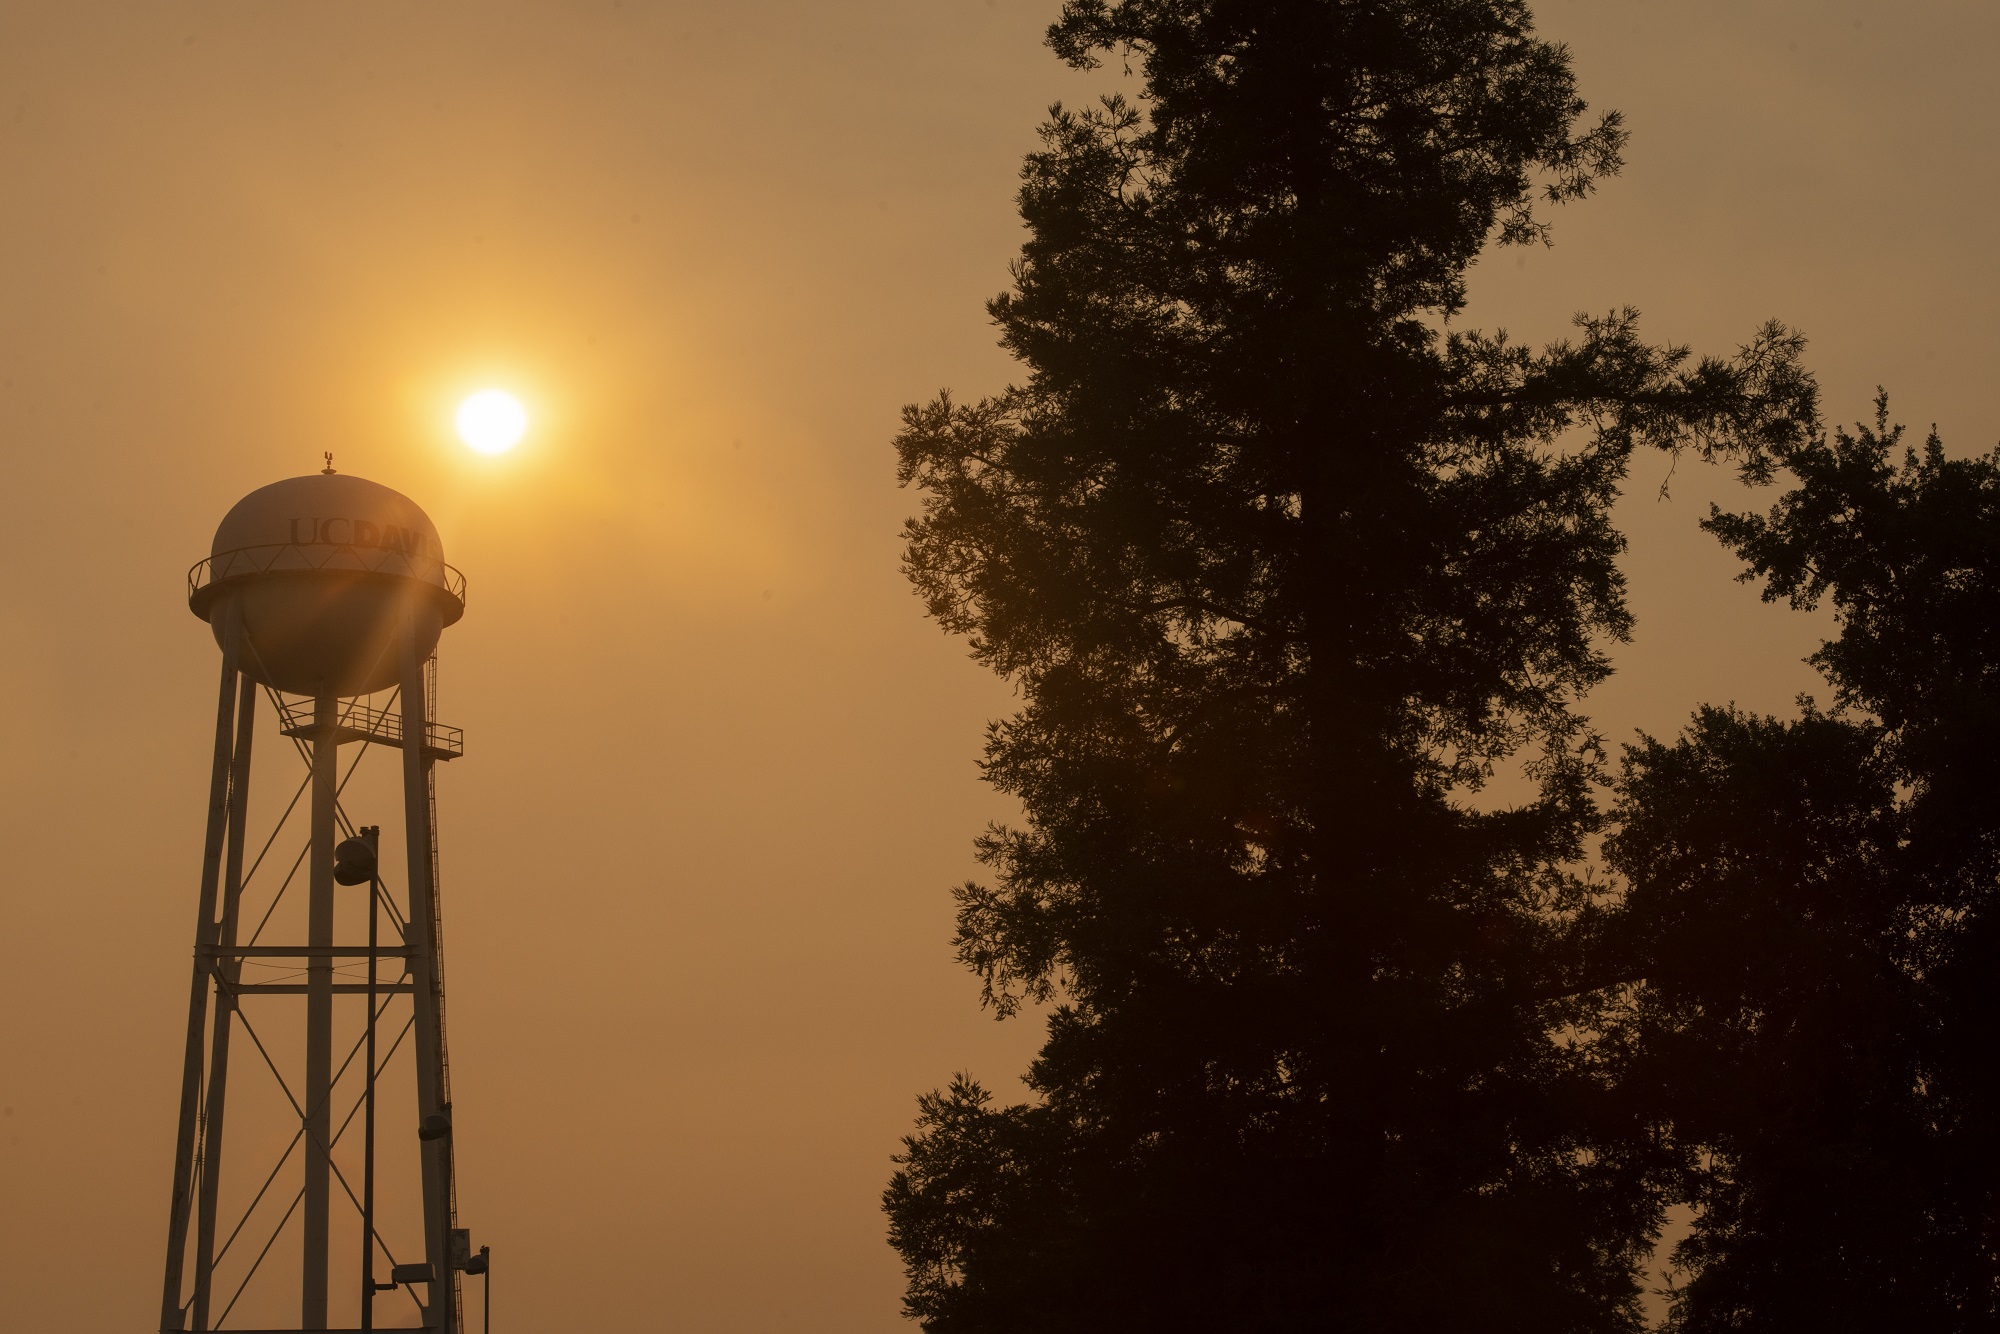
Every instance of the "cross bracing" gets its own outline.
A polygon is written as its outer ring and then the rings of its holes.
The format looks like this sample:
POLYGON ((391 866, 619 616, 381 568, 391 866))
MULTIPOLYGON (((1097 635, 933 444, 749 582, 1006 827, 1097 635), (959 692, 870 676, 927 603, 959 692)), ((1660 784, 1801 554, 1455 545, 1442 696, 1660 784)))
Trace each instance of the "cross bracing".
MULTIPOLYGON (((461 1323, 457 1256, 469 1248, 456 1228, 437 943, 434 762, 462 752, 458 731, 431 723, 435 664, 409 662, 384 708, 365 697, 295 700, 263 687, 269 708, 307 771, 245 864, 250 762, 259 693, 226 644, 183 1100, 162 1330, 225 1329, 287 1235, 302 1242, 300 1328, 328 1328, 328 1290, 350 1291, 334 1274, 353 1272, 364 1327, 370 1327, 375 1292, 399 1287, 421 1329, 456 1330, 461 1323), (402 750, 404 698, 418 703, 410 732, 428 743, 402 758, 409 911, 401 910, 379 865, 364 895, 371 945, 350 945, 333 939, 332 853, 335 840, 364 834, 341 799, 373 747, 402 750), (413 1036, 419 1121, 427 1130, 418 1149, 423 1204, 420 1261, 404 1263, 374 1222, 372 1093, 413 1036), (235 1027, 241 1028, 292 1125, 291 1135, 267 1166, 244 1157, 253 1144, 236 1134, 224 1156, 224 1112, 251 1088, 230 1089, 229 1065, 235 1027), (266 1030, 290 998, 304 998, 308 1013, 304 1083, 295 1082, 266 1030), (353 1235, 365 1262, 329 1267, 328 1184, 366 1224, 353 1235), (327 1047, 335 997, 370 997, 358 1035, 335 1070, 327 1047), (306 941, 292 944, 280 909, 308 881, 306 941), (258 1184, 225 1218, 219 1188, 225 1164, 231 1177, 258 1184), (364 1166, 335 1158, 359 1118, 369 1132, 364 1166), (288 865, 277 852, 305 810, 312 827, 288 865), (282 1211, 276 1210, 288 1169, 297 1183, 282 1211), (378 1027, 387 1048, 370 1060, 378 1027), (342 743, 355 748, 343 767, 337 753, 342 743), (400 1025, 388 1016, 409 998, 400 1025), (348 1105, 336 1126, 336 1097, 348 1105)), ((391 1123, 409 1131, 406 1111, 391 1123)))

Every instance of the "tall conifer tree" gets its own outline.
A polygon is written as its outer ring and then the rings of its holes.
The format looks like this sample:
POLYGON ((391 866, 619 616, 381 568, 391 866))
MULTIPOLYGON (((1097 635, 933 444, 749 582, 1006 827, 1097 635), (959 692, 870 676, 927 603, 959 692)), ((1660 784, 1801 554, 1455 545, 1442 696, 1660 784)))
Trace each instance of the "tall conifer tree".
POLYGON ((1692 449, 1762 474, 1814 412, 1795 338, 1773 325, 1728 360, 1644 343, 1630 311, 1582 321, 1575 339, 1538 351, 1456 328, 1469 267, 1487 245, 1546 242, 1546 207, 1581 198, 1620 164, 1617 116, 1586 120, 1565 49, 1538 38, 1516 0, 1067 0, 1049 43, 1073 67, 1123 60, 1143 83, 1137 100, 1052 110, 1018 196, 1029 235, 1009 290, 989 308, 1026 378, 996 398, 907 408, 900 476, 924 495, 908 533, 907 570, 933 616, 1022 692, 1023 710, 991 729, 984 771, 1025 813, 979 843, 993 881, 960 889, 958 949, 999 1011, 1050 1004, 1048 1041, 1028 1074, 1034 1101, 1003 1106, 970 1080, 928 1097, 885 1202, 910 1278, 906 1308, 931 1331, 1625 1329, 1637 1322, 1634 1266, 1655 1219, 1600 1123, 1600 1070, 1563 1035, 1589 1019, 1571 937, 1591 912, 1590 884, 1565 873, 1595 830, 1599 745, 1576 708, 1628 625, 1609 509, 1634 448, 1692 449), (1497 811, 1476 798, 1497 763, 1524 761, 1537 795, 1497 811))

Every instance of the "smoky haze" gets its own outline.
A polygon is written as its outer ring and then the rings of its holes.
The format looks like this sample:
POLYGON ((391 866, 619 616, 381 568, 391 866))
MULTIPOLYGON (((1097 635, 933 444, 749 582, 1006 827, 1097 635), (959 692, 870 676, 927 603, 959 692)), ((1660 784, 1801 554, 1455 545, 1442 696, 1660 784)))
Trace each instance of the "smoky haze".
MULTIPOLYGON (((182 577, 240 494, 334 460, 424 505, 470 584, 468 615, 442 641, 439 718, 466 730, 466 756, 438 775, 461 1214, 493 1256, 502 1328, 894 1331, 901 1280, 876 1200, 918 1094, 966 1068, 1006 1091, 1041 1038, 1034 1017, 994 1025, 950 953, 950 884, 972 875, 971 836, 1009 809, 977 781, 981 730, 1014 700, 926 622, 900 576, 890 440, 899 405, 947 386, 969 398, 1013 374, 981 312, 1020 240, 1010 194, 1044 107, 1110 86, 1117 72, 1069 73, 1038 44, 1054 3, 311 3, 0 4, 0 487, 9 862, 0 891, 0 1284, 13 1328, 145 1329, 157 1305, 216 676, 215 644, 185 607, 182 577), (449 438, 452 406, 488 383, 518 391, 536 423, 513 454, 487 460, 449 438)), ((1635 304, 1650 336, 1725 352, 1774 315, 1806 331, 1833 419, 1861 417, 1880 382, 1900 419, 1939 426, 1955 453, 1989 447, 2000 427, 1992 304, 2000 99, 1987 67, 2000 16, 1972 3, 1558 1, 1537 6, 1543 31, 1572 45, 1586 96, 1629 117, 1629 168, 1593 201, 1557 212, 1555 249, 1501 252, 1477 271, 1466 321, 1536 343, 1564 335, 1572 312, 1635 304)), ((1743 495, 1715 471, 1642 458, 1622 507, 1638 632, 1594 710, 1611 738, 1672 730, 1702 700, 1788 711, 1821 626, 1758 600, 1696 520, 1743 495)), ((394 822, 387 785, 349 794, 357 820, 394 822)), ((293 771, 266 731, 263 774, 293 771)), ((390 1092, 384 1142, 403 1135, 390 1092)))

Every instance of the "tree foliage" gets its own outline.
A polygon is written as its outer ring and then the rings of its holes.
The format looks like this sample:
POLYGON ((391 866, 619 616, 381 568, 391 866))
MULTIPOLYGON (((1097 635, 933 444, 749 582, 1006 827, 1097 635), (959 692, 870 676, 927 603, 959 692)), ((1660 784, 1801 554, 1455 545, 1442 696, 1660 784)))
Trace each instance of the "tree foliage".
POLYGON ((1743 558, 1767 597, 1807 609, 1830 600, 1840 632, 1812 658, 1834 688, 1835 715, 1808 706, 1794 723, 1709 709, 1672 745, 1648 740, 1627 754, 1609 860, 1631 885, 1616 930, 1630 967, 1646 977, 1615 1024, 1623 1092, 1669 1132, 1679 1160, 1671 1191, 1700 1211, 1677 1257, 1685 1272, 1672 1321, 1676 1330, 1990 1330, 2000 1323, 1995 1079, 1988 1047, 2000 1006, 1993 967, 2000 931, 1994 892, 2000 753, 1994 690, 2000 670, 2000 454, 1952 461, 1934 434, 1921 449, 1905 449, 1880 400, 1874 427, 1814 435, 1777 455, 1793 484, 1768 515, 1714 515, 1707 525, 1743 558))
POLYGON ((995 397, 906 408, 899 475, 924 497, 908 532, 906 569, 935 619, 1020 689, 1023 709, 990 729, 984 772, 1025 814, 978 845, 992 881, 960 889, 958 951, 1003 1015, 1025 1002, 1052 1006, 1028 1104, 1002 1106, 969 1080, 927 1098, 885 1203, 911 1278, 906 1308, 930 1330, 1211 1329, 1627 1329, 1637 1322, 1635 1271, 1659 1206, 1631 1183, 1656 1152, 1612 1091, 1603 1054, 1580 1039, 1603 993, 1576 994, 1580 951, 1604 913, 1596 884, 1570 870, 1602 823, 1593 796, 1603 749, 1577 707, 1629 625, 1609 509, 1635 448, 1692 450, 1761 477, 1810 436, 1815 396, 1794 335, 1771 325, 1729 359, 1644 342, 1629 310, 1580 320, 1574 338, 1540 350, 1456 327, 1470 264, 1488 245, 1547 241, 1547 212, 1620 167, 1617 116, 1587 120, 1565 50, 1534 35, 1525 6, 1508 0, 1069 0, 1049 34, 1054 51, 1079 69, 1122 58, 1143 81, 1140 99, 1052 110, 1018 196, 1028 235, 1009 290, 988 307, 1025 380, 995 397), (1536 795, 1496 810, 1478 794, 1500 764, 1523 763, 1536 795))

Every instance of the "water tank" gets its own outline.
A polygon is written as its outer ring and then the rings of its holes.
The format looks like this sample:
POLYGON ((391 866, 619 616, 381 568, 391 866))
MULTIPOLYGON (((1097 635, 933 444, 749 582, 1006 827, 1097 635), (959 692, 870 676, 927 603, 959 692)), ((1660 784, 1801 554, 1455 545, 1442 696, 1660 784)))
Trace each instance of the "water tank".
POLYGON ((190 610, 209 622, 220 645, 231 605, 240 610, 244 634, 241 668, 255 680, 288 693, 354 695, 390 688, 399 680, 398 628, 405 614, 417 621, 419 657, 428 657, 443 629, 463 616, 464 578, 444 562, 436 527, 414 502, 388 487, 354 476, 329 472, 286 479, 251 492, 230 509, 217 528, 210 556, 189 571, 190 610))

